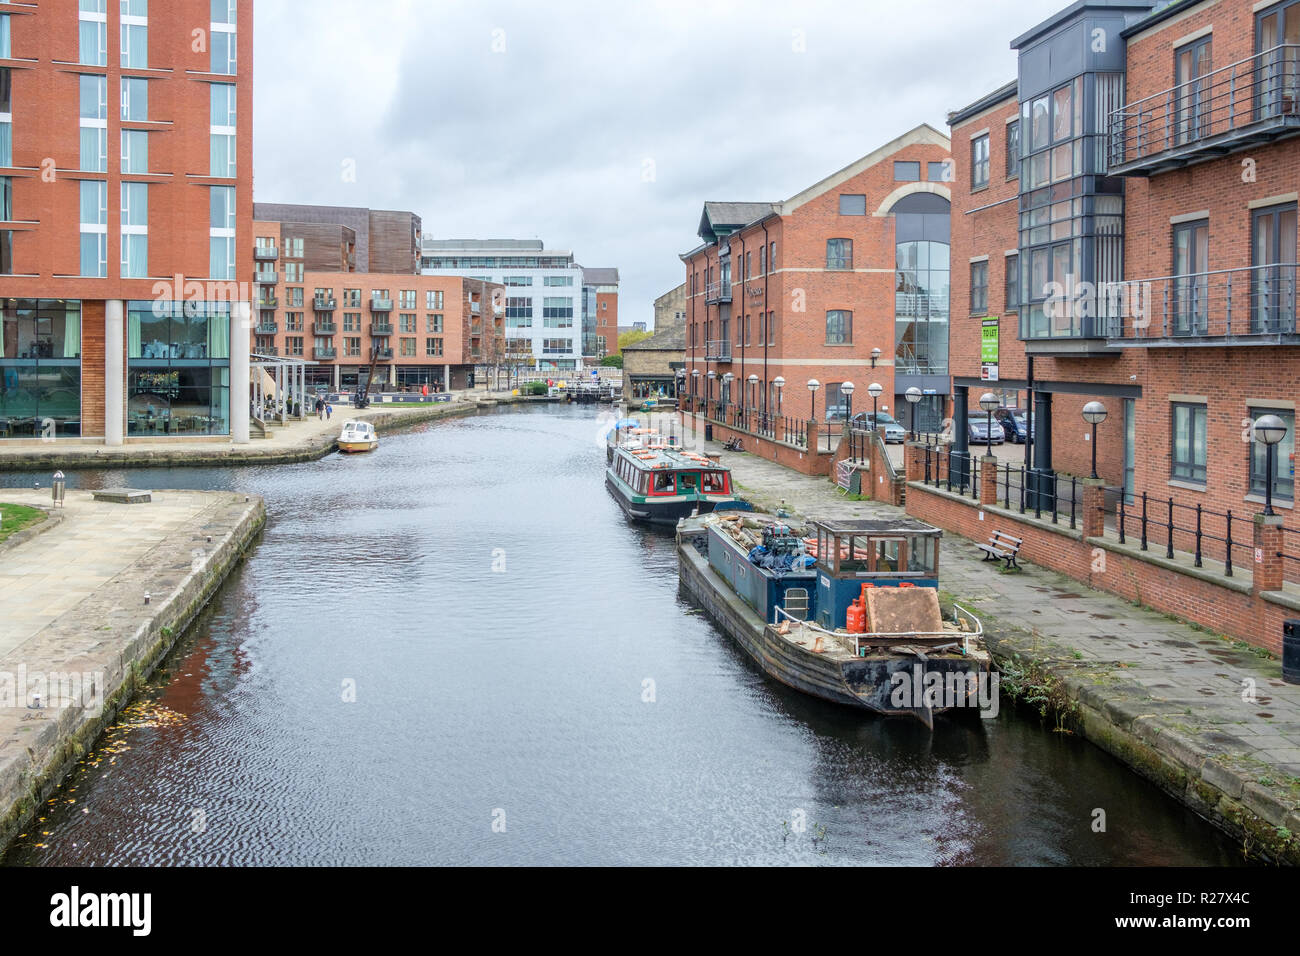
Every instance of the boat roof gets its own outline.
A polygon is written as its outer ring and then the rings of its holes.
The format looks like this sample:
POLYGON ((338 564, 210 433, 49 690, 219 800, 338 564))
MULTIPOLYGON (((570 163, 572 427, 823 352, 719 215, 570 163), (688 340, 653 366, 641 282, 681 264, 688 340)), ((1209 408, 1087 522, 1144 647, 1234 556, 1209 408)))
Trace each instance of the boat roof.
POLYGON ((695 452, 679 448, 673 448, 666 445, 649 444, 640 448, 629 449, 620 447, 620 451, 633 459, 646 469, 707 469, 717 471, 730 471, 729 467, 695 452))
POLYGON ((857 535, 919 534, 937 536, 941 535, 941 530, 924 522, 908 517, 864 519, 834 519, 813 517, 808 520, 813 526, 830 534, 842 536, 857 535))

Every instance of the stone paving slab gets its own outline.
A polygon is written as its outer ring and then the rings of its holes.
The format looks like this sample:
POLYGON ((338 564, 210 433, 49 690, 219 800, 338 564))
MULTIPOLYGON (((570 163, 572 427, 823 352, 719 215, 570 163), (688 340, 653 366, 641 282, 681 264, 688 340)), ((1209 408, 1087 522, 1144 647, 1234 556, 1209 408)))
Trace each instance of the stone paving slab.
MULTIPOLYGON (((69 491, 62 521, 46 533, 0 555, 0 793, 0 849, 7 842, 134 691, 135 681, 148 673, 195 616, 262 527, 266 512, 261 497, 229 492, 163 491, 146 504, 130 505, 94 501, 90 492, 69 491), (39 707, 33 693, 42 693, 39 707)), ((38 503, 41 492, 3 488, 0 498, 17 503, 38 503)))
MULTIPOLYGON (((945 531, 940 560, 941 593, 982 617, 992 652, 1003 660, 1029 661, 1061 682, 1076 706, 1080 731, 1250 846, 1274 858, 1300 863, 1300 687, 1282 682, 1279 661, 1262 652, 1096 590, 1063 575, 1025 562, 1023 573, 1003 574, 984 560, 972 541, 945 531)), ((888 517, 901 510, 879 502, 846 500, 826 478, 806 476, 751 454, 726 452, 718 442, 707 447, 731 468, 740 493, 765 511, 783 508, 797 517, 888 517)))

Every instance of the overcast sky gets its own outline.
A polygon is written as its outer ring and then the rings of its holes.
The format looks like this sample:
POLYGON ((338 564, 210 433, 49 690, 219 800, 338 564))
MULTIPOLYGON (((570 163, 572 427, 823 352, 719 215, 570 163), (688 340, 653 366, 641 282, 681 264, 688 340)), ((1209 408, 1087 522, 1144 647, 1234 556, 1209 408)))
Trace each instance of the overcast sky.
POLYGON ((621 274, 620 324, 652 320, 653 299, 684 281, 679 254, 699 244, 695 233, 704 200, 783 200, 924 121, 947 133, 946 115, 1015 77, 1015 60, 1008 41, 1065 6, 1067 0, 913 0, 799 3, 749 2, 490 2, 442 0, 257 0, 255 32, 255 200, 411 210, 422 217, 426 238, 541 238, 551 248, 572 249, 583 266, 617 266, 621 274))

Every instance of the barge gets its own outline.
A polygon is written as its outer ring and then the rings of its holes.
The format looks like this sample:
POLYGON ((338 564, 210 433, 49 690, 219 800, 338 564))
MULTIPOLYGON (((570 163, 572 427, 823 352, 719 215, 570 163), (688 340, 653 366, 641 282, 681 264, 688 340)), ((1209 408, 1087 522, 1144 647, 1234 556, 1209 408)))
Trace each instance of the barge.
POLYGON ((934 716, 948 711, 988 705, 990 658, 982 643, 982 625, 974 615, 958 606, 947 621, 941 615, 937 594, 940 530, 911 519, 852 521, 812 520, 813 536, 806 536, 771 515, 721 513, 682 520, 676 530, 681 583, 719 625, 767 675, 796 690, 829 701, 886 716, 909 716, 933 727, 934 716))
POLYGON ((653 429, 618 427, 612 433, 607 449, 606 486, 630 519, 672 527, 682 518, 711 512, 717 509, 749 509, 748 503, 734 496, 730 468, 718 462, 684 448, 671 438, 665 438, 653 429))

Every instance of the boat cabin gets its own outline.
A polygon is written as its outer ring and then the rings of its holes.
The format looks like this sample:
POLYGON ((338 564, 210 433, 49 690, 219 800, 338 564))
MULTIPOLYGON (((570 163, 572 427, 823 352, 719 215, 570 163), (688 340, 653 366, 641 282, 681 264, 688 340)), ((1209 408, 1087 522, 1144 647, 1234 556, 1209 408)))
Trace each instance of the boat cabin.
POLYGON ((611 465, 613 473, 637 494, 651 499, 701 495, 706 496, 728 497, 732 494, 730 472, 723 466, 699 454, 658 445, 636 448, 620 447, 611 465))
POLYGON ((880 587, 920 587, 937 588, 940 529, 911 518, 892 519, 812 520, 815 536, 804 540, 806 549, 816 560, 817 588, 816 606, 818 624, 829 629, 845 626, 848 606, 859 597, 865 584, 880 587))

